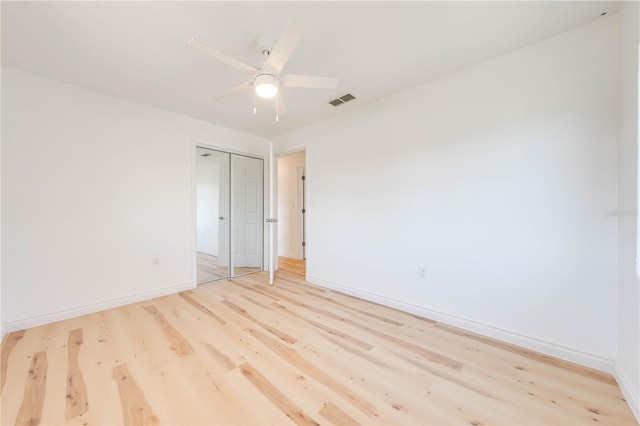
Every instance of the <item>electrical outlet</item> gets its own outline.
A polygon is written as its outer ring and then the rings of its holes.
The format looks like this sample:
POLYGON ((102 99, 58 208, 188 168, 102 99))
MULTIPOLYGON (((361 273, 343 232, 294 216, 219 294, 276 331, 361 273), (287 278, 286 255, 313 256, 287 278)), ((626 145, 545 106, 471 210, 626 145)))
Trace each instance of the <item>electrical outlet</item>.
POLYGON ((159 258, 157 257, 152 257, 152 266, 158 266, 159 262, 159 258))
POLYGON ((426 279, 426 268, 423 266, 419 266, 418 269, 418 277, 422 279, 426 279))

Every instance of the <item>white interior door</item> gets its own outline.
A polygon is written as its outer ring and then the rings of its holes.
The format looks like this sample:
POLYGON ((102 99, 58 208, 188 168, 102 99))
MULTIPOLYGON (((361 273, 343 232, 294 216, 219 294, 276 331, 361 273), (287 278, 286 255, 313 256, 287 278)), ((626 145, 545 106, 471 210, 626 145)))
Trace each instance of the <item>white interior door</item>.
POLYGON ((269 233, 269 284, 273 285, 274 281, 277 256, 277 243, 276 239, 277 233, 275 218, 277 214, 276 209, 276 197, 275 192, 277 187, 275 183, 276 169, 276 163, 273 152, 273 143, 270 143, 269 150, 269 218, 271 218, 268 223, 269 233))
POLYGON ((262 269, 263 224, 263 161, 259 159, 241 156, 232 154, 231 174, 232 178, 231 184, 232 190, 232 247, 234 276, 262 269))

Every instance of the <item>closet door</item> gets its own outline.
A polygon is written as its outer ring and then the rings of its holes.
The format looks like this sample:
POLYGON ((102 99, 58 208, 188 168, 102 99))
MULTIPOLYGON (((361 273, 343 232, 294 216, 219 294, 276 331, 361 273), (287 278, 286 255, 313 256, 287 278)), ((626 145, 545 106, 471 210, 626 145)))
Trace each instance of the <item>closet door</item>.
POLYGON ((263 160, 246 156, 231 154, 231 212, 232 258, 231 262, 232 268, 232 276, 236 276, 263 270, 263 224, 264 220, 263 207, 264 203, 263 190, 263 160))
POLYGON ((196 150, 196 195, 197 283, 200 284, 230 277, 231 245, 230 224, 230 190, 231 186, 230 167, 230 153, 199 147, 196 150))

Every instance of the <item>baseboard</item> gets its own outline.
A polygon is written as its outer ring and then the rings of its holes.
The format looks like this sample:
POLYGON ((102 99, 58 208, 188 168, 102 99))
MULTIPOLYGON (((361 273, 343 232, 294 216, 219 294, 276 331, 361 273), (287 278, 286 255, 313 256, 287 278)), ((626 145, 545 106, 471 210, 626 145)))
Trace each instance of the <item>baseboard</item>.
POLYGON ((614 371, 614 376, 622 392, 638 422, 640 423, 640 399, 639 390, 634 388, 631 383, 626 374, 620 369, 618 364, 616 363, 614 371))
POLYGON ((155 290, 136 294, 103 302, 81 306, 51 313, 10 322, 5 323, 2 332, 7 333, 47 324, 96 312, 146 300, 167 295, 194 288, 194 284, 191 282, 155 290))
POLYGON ((448 314, 362 290, 342 285, 311 275, 307 275, 307 281, 313 284, 335 290, 377 303, 457 327, 485 336, 493 338, 548 355, 605 372, 614 373, 614 361, 553 343, 523 335, 491 326, 475 321, 448 314))

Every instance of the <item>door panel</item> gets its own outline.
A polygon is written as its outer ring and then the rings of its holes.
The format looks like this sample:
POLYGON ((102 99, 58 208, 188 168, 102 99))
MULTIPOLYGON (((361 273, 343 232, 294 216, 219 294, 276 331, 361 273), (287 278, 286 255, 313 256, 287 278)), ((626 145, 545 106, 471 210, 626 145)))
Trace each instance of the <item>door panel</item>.
POLYGON ((196 212, 197 254, 196 258, 197 270, 197 283, 200 284, 229 277, 229 263, 230 259, 229 250, 231 240, 229 234, 229 188, 230 154, 199 147, 196 150, 196 212))
POLYGON ((231 175, 232 201, 233 208, 231 214, 233 225, 234 235, 232 236, 234 276, 262 270, 263 222, 263 160, 236 155, 232 155, 231 167, 232 171, 231 175))
POLYGON ((269 285, 273 285, 275 276, 275 270, 277 266, 277 223, 273 220, 277 215, 275 204, 277 197, 277 185, 275 185, 275 178, 277 175, 277 163, 274 158, 273 147, 273 143, 270 141, 268 161, 269 169, 269 188, 268 192, 269 198, 269 215, 270 219, 268 226, 268 241, 269 245, 268 252, 269 285))

